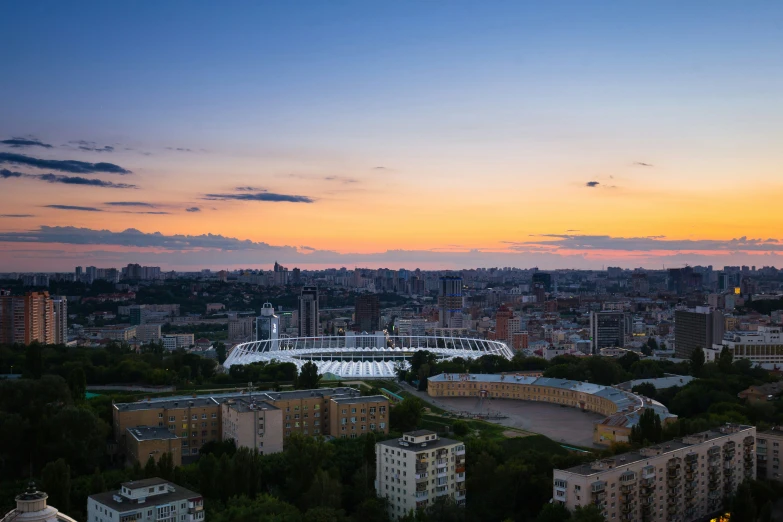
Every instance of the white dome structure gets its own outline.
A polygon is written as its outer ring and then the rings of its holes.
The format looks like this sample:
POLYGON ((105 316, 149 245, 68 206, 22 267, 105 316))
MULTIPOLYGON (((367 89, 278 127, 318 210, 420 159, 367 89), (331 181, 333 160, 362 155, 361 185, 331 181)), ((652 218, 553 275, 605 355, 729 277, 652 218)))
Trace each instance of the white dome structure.
POLYGON ((48 495, 44 492, 38 491, 32 481, 25 492, 15 497, 17 507, 5 515, 0 521, 1 522, 76 522, 74 519, 59 512, 55 507, 47 505, 48 495))

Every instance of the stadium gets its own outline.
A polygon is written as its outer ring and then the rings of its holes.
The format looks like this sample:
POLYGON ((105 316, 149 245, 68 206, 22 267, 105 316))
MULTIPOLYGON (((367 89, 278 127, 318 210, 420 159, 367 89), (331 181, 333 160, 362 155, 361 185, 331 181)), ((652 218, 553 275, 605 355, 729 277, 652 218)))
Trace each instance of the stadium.
POLYGON ((233 365, 272 361, 291 362, 300 367, 307 362, 314 362, 318 367, 320 373, 341 378, 385 378, 394 376, 397 365, 409 366, 409 360, 415 352, 425 350, 434 353, 439 361, 459 357, 471 360, 488 354, 511 358, 513 353, 504 342, 470 338, 437 336, 396 336, 378 333, 335 336, 285 338, 242 343, 233 348, 223 365, 228 369, 233 365))

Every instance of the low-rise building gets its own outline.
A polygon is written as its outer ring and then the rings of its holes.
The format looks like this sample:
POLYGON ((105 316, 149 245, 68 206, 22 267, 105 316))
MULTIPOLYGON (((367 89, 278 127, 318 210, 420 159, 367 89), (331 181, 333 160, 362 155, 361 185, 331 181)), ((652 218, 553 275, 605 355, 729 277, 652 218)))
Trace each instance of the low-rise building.
POLYGON ((282 411, 268 402, 258 401, 249 397, 245 399, 231 399, 221 404, 222 428, 222 440, 233 439, 238 447, 246 447, 258 450, 260 454, 280 453, 283 449, 283 430, 282 411))
POLYGON ((779 382, 772 382, 759 385, 753 385, 739 393, 738 397, 745 400, 749 403, 763 403, 774 399, 783 393, 783 383, 779 382))
POLYGON ((427 430, 417 430, 404 433, 400 439, 382 441, 376 444, 376 472, 375 487, 378 496, 387 499, 390 518, 395 520, 419 509, 424 509, 440 497, 450 497, 459 506, 464 506, 466 497, 465 478, 465 446, 463 442, 439 437, 435 432, 427 430))
POLYGON ((201 522, 205 520, 202 496, 197 493, 159 478, 141 480, 122 483, 120 490, 96 494, 88 496, 87 515, 88 522, 128 522, 132 521, 149 522, 201 522))
POLYGON ((169 453, 175 466, 180 466, 182 461, 182 439, 165 427, 140 426, 132 428, 127 428, 126 439, 126 454, 127 464, 132 465, 138 461, 142 467, 151 456, 157 464, 163 453, 169 453))
POLYGON ((171 351, 181 348, 187 348, 195 344, 194 334, 167 334, 160 337, 165 349, 171 351))
POLYGON ((768 365, 783 364, 783 328, 779 326, 759 326, 756 331, 744 332, 732 332, 726 335, 721 345, 715 345, 719 349, 726 347, 730 350, 735 360, 746 359, 755 364, 768 365))
POLYGON ((555 469, 553 473, 553 501, 566 506, 569 510, 590 505, 597 505, 606 520, 659 520, 687 522, 699 520, 722 511, 723 501, 735 493, 741 481, 756 477, 755 426, 727 425, 717 430, 694 434, 683 438, 563 470, 555 469))
POLYGON ((83 329, 83 334, 90 339, 103 339, 121 341, 131 341, 137 334, 137 326, 125 325, 115 325, 109 326, 83 329))
POLYGON ((27 490, 15 497, 16 504, 16 508, 5 514, 0 520, 0 522, 76 522, 74 519, 58 511, 58 509, 47 504, 48 495, 44 492, 37 490, 34 483, 31 482, 27 490))

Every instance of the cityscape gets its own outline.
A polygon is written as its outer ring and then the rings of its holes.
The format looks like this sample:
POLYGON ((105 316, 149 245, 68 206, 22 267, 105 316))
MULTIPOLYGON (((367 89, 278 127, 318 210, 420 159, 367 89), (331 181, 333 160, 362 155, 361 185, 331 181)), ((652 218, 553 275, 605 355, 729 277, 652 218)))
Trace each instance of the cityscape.
POLYGON ((62 3, 47 1, 0 4, 3 109, 0 121, 0 394, 0 522, 783 522, 783 214, 775 210, 783 193, 781 35, 783 4, 572 2, 211 2, 62 3))

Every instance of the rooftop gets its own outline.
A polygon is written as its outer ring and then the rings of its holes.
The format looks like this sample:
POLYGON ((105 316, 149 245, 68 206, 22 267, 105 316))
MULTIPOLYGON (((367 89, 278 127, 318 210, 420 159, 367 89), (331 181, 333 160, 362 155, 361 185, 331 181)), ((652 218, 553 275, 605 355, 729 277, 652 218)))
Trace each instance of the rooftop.
MULTIPOLYGON (((639 451, 633 451, 598 461, 579 465, 563 470, 569 473, 585 476, 589 476, 599 474, 613 468, 617 468, 640 461, 667 455, 679 450, 694 446, 725 437, 731 434, 714 430, 710 430, 679 439, 673 440, 645 448, 639 451), (647 455, 642 454, 645 450, 650 451, 660 450, 660 452, 647 455), (602 469, 596 468, 599 463, 607 464, 602 469), (685 442, 690 439, 695 442, 685 442), (698 439, 697 443, 694 439, 698 439)), ((756 428, 752 426, 739 425, 737 433, 756 428)))
POLYGON ((200 494, 158 478, 153 478, 123 483, 122 486, 131 489, 147 488, 163 484, 167 484, 170 490, 166 493, 155 495, 150 497, 149 502, 140 503, 136 500, 132 500, 126 497, 121 496, 118 491, 110 491, 102 493, 90 495, 89 497, 98 503, 120 513, 137 511, 140 505, 149 508, 156 505, 164 505, 183 500, 201 498, 200 494))
POLYGON ((242 413, 261 410, 277 410, 280 409, 271 404, 263 401, 255 401, 255 399, 251 400, 248 398, 244 398, 234 401, 228 401, 228 407, 242 413))
POLYGON ((381 395, 374 395, 372 396, 361 396, 357 397, 351 396, 341 396, 333 397, 332 400, 333 401, 340 404, 365 403, 384 402, 388 402, 388 400, 385 396, 381 395))
POLYGON ((139 426, 140 427, 127 428, 126 431, 134 438, 138 441, 170 439, 177 439, 178 437, 167 429, 163 427, 139 426))
MULTIPOLYGON (((413 450, 417 451, 423 449, 429 450, 436 449, 462 443, 456 440, 445 438, 437 438, 439 439, 427 441, 422 443, 404 442, 400 439, 392 439, 379 442, 376 444, 391 448, 404 450, 408 451, 413 450)), ((405 435, 410 435, 417 432, 406 432, 405 435)), ((428 430, 417 430, 420 432, 425 432, 428 430)), ((434 432, 427 432, 430 434, 434 434, 434 432)))

